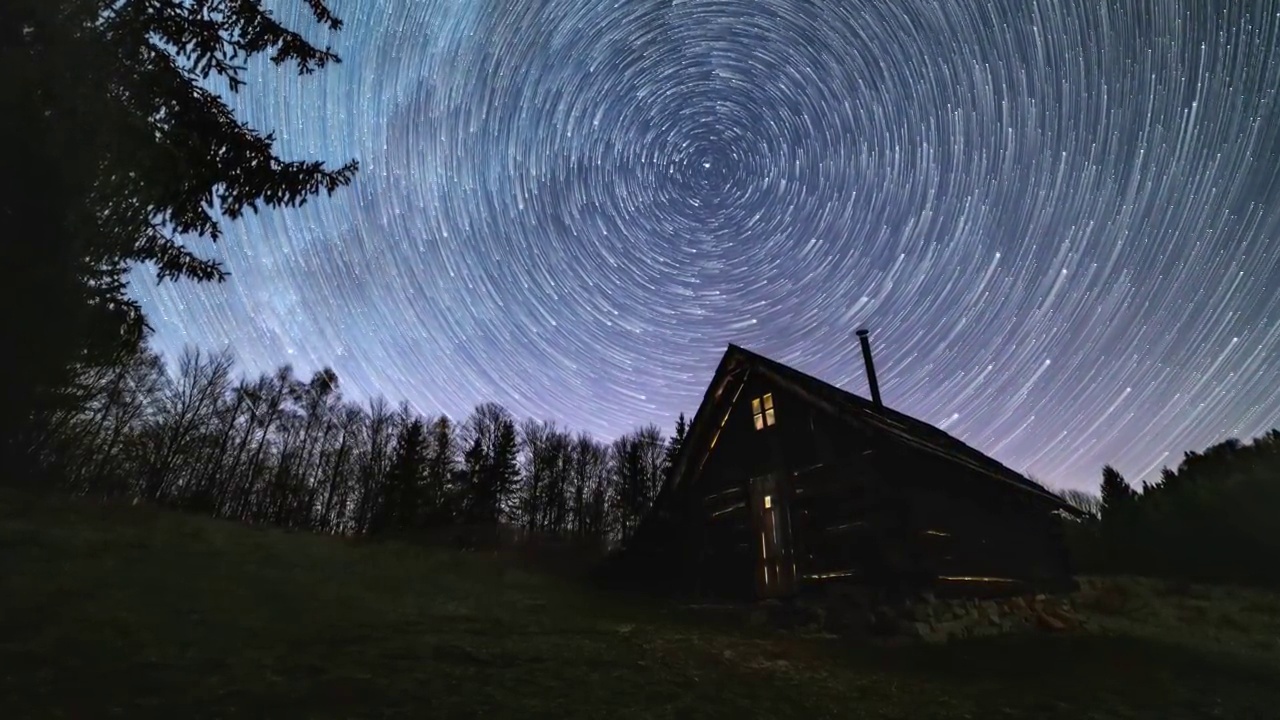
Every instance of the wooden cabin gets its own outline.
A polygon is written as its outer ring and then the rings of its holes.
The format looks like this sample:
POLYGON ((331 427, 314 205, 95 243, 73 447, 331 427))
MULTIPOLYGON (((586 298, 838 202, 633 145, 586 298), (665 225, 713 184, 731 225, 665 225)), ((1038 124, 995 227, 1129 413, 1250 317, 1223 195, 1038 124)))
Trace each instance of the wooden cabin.
POLYGON ((611 568, 645 585, 726 598, 785 598, 836 583, 851 583, 898 592, 964 595, 1051 592, 1073 588, 1059 513, 1075 512, 1059 496, 939 429, 881 404, 865 330, 860 332, 873 400, 868 400, 738 346, 730 345, 716 370, 667 483, 657 497, 653 510, 615 557, 611 568))

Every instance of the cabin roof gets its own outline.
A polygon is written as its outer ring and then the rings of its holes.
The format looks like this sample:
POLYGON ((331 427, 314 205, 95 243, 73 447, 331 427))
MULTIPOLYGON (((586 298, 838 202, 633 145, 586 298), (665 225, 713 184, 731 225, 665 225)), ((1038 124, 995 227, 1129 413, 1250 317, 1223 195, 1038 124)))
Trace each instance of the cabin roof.
POLYGON ((730 343, 690 427, 688 439, 677 460, 671 484, 679 484, 687 476, 700 470, 701 462, 694 457, 705 454, 716 423, 710 416, 729 379, 740 371, 759 372, 811 402, 845 419, 867 428, 885 439, 915 451, 930 453, 952 463, 964 466, 985 477, 1036 496, 1068 512, 1075 510, 1059 496, 1022 474, 1006 466, 937 427, 886 406, 877 406, 869 400, 747 349, 730 343))

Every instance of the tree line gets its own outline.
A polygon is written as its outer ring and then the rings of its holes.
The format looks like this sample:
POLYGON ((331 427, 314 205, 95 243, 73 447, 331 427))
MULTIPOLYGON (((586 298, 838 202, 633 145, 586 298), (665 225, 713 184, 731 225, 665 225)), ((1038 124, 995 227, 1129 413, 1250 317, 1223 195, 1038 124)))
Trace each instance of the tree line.
POLYGON ((1098 493, 1068 492, 1063 496, 1084 512, 1084 518, 1068 524, 1068 538, 1078 572, 1135 574, 1174 580, 1280 587, 1280 521, 1280 429, 1274 429, 1247 442, 1232 438, 1199 452, 1187 452, 1175 468, 1164 467, 1157 481, 1135 488, 1113 466, 1104 467, 1098 493))
POLYGON ((255 378, 235 378, 231 354, 185 350, 170 372, 159 354, 145 349, 117 366, 89 368, 80 380, 84 401, 55 413, 30 451, 75 493, 99 497, 130 496, 216 517, 327 533, 366 534, 464 524, 510 523, 533 532, 606 544, 628 536, 646 512, 664 481, 687 428, 682 414, 670 439, 650 424, 607 443, 543 420, 518 420, 498 403, 480 403, 465 419, 418 415, 405 402, 395 407, 380 397, 363 403, 343 398, 337 373, 327 368, 300 378, 289 365, 255 378))

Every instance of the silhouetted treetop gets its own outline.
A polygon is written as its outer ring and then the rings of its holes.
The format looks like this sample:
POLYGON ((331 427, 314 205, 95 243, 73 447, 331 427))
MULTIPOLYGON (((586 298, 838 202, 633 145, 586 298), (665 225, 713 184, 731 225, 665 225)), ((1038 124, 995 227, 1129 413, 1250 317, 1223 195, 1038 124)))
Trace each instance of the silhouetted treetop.
POLYGON ((1101 500, 1101 513, 1104 518, 1125 512, 1134 502, 1137 496, 1134 490, 1114 467, 1107 465, 1102 469, 1102 479, 1100 488, 1101 500))

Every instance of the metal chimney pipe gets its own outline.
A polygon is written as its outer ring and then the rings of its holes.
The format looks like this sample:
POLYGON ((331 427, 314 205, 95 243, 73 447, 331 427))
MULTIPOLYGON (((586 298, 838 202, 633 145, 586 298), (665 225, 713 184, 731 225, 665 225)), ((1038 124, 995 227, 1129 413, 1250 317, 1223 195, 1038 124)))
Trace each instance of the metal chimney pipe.
POLYGON ((865 329, 860 329, 855 332, 859 339, 872 401, 876 407, 883 407, 873 360, 869 339, 869 330, 865 329))

